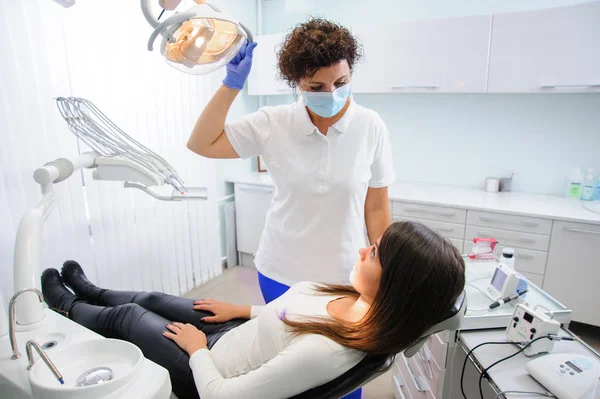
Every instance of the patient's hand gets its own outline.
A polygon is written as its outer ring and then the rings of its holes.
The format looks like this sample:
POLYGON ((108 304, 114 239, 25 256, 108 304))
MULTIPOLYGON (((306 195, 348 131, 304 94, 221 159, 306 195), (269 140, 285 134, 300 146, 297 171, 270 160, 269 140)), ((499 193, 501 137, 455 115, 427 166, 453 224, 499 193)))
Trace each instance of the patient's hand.
POLYGON ((191 324, 186 324, 175 322, 174 323, 165 325, 171 332, 163 332, 163 336, 164 336, 172 340, 181 348, 188 353, 190 358, 197 350, 207 348, 207 339, 204 333, 191 324))
POLYGON ((203 321, 209 323, 225 322, 237 318, 250 318, 250 306, 241 306, 209 299, 194 301, 193 309, 211 312, 215 316, 208 316, 201 319, 203 321))

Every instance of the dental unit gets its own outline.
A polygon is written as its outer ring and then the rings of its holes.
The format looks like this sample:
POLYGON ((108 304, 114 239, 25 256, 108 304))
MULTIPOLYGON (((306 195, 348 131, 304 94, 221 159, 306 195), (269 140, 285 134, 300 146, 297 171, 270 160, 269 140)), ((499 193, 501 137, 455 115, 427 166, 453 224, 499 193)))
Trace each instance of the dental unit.
MULTIPOLYGON (((203 187, 188 188, 172 166, 161 157, 129 136, 88 100, 77 98, 61 98, 56 99, 59 110, 72 133, 92 149, 73 159, 61 158, 52 161, 37 169, 33 175, 35 181, 41 186, 42 200, 22 217, 17 232, 14 262, 14 290, 18 291, 30 288, 39 288, 39 274, 41 270, 41 236, 44 223, 56 205, 59 197, 54 190, 54 185, 65 180, 81 169, 93 169, 93 180, 119 181, 124 182, 124 187, 139 189, 159 200, 172 201, 207 198, 207 189, 203 187), (169 195, 149 187, 158 187, 168 185, 173 189, 169 195)), ((16 328, 22 331, 38 328, 43 319, 43 305, 33 295, 25 295, 16 299, 16 328)))

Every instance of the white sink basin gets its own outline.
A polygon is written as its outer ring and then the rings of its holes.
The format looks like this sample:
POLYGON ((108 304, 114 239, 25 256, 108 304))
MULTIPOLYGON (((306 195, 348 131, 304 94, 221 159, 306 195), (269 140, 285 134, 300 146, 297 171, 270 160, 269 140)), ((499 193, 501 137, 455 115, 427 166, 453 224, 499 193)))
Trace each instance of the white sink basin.
POLYGON ((112 339, 96 339, 69 345, 47 353, 49 357, 62 375, 64 380, 64 385, 61 384, 42 360, 38 358, 29 373, 29 380, 31 384, 33 398, 61 399, 78 398, 99 398, 107 396, 133 381, 136 375, 140 371, 144 358, 142 352, 138 347, 125 341, 112 339), (78 381, 90 372, 98 368, 109 369, 112 373, 111 379, 94 385, 78 386, 78 381))
POLYGON ((589 211, 599 214, 600 214, 600 201, 595 201, 593 202, 585 203, 584 202, 583 207, 589 211))

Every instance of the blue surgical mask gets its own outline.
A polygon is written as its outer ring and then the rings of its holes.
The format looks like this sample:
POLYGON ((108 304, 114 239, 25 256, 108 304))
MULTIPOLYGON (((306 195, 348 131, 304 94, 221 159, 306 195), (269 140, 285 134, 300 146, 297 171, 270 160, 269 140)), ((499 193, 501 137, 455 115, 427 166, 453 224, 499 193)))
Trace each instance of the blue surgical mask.
POLYGON ((322 117, 327 118, 333 117, 341 111, 345 105, 347 100, 351 93, 351 81, 349 83, 336 89, 332 92, 310 92, 304 91, 302 92, 305 104, 308 108, 316 114, 322 117))

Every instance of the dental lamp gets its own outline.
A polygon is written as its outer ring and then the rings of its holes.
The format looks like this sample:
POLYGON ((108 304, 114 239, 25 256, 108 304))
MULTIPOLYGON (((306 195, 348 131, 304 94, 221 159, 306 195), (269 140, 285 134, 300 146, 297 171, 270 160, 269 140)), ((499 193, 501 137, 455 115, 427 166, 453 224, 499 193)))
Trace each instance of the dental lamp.
MULTIPOLYGON (((174 168, 160 156, 128 135, 106 116, 90 101, 80 98, 64 98, 60 97, 56 99, 58 108, 70 131, 93 150, 84 153, 73 159, 61 158, 54 160, 35 170, 33 178, 41 186, 42 198, 40 202, 22 216, 18 227, 15 245, 14 264, 14 288, 15 292, 25 288, 40 288, 39 277, 40 273, 42 232, 45 221, 56 206, 59 196, 54 189, 54 185, 67 179, 81 169, 93 169, 92 176, 94 180, 119 181, 124 183, 124 187, 139 189, 159 200, 175 201, 188 200, 207 200, 207 187, 186 187, 174 168), (169 184, 172 188, 171 195, 165 195, 152 188, 169 184)), ((22 295, 17 300, 16 312, 17 330, 24 331, 37 328, 44 322, 43 306, 34 295, 22 295)))
MULTIPOLYGON (((246 41, 253 41, 251 33, 247 28, 232 17, 204 0, 194 0, 196 5, 183 12, 178 12, 161 22, 151 13, 151 0, 141 0, 142 11, 147 21, 154 29, 148 41, 147 47, 149 51, 153 50, 155 40, 161 35, 162 39, 160 50, 168 64, 181 72, 198 75, 210 73, 227 64, 235 56, 246 41)), ((160 6, 165 10, 175 10, 182 0, 159 0, 160 6)))

